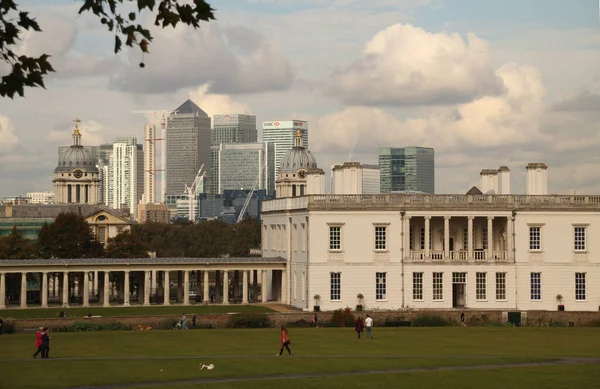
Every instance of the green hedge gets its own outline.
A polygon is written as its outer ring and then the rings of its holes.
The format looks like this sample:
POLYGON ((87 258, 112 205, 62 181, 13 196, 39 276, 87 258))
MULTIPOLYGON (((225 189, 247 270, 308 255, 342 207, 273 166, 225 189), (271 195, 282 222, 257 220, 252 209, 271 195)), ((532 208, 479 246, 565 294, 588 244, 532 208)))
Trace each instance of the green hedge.
POLYGON ((228 321, 227 326, 229 328, 267 328, 271 327, 271 322, 269 318, 266 314, 237 314, 231 316, 228 321))
POLYGON ((67 332, 95 331, 110 331, 131 330, 131 328, 119 322, 105 323, 104 324, 87 322, 75 322, 68 328, 67 332))

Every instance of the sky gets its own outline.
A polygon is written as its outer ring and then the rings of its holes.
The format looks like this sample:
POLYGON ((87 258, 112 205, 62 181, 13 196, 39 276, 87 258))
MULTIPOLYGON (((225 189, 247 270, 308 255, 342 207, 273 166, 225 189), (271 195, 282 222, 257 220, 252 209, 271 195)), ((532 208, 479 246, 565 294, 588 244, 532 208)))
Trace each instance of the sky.
MULTIPOLYGON (((309 121, 309 147, 326 173, 332 166, 349 160, 377 164, 378 147, 415 145, 435 148, 436 193, 464 193, 479 182, 479 171, 506 165, 511 169, 512 193, 525 193, 525 166, 531 162, 547 163, 549 194, 600 194, 600 22, 597 0, 485 0, 210 0, 217 19, 196 30, 188 27, 152 29, 154 39, 140 69, 142 55, 137 47, 113 54, 114 38, 94 15, 77 14, 79 0, 21 0, 19 5, 37 19, 43 32, 23 34, 16 52, 31 55, 52 54, 51 61, 57 71, 46 79, 47 89, 26 89, 26 98, 0 99, 0 197, 52 189, 53 171, 58 161, 57 146, 72 144, 73 119, 79 117, 83 145, 110 143, 118 137, 136 136, 142 144, 144 124, 158 118, 132 112, 138 110, 174 110, 189 97, 210 115, 229 113, 251 113, 257 116, 259 135, 262 121, 299 119, 309 121)), ((0 63, 0 76, 9 72, 8 67, 0 63)), ((151 26, 149 14, 143 18, 151 26)))

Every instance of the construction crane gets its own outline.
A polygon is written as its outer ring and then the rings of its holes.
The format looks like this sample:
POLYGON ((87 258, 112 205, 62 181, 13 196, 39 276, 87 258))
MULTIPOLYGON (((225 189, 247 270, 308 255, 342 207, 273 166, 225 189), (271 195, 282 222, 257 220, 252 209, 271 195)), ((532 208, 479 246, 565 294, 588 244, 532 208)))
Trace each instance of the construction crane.
POLYGON ((203 187, 204 183, 204 179, 206 176, 206 171, 202 172, 204 165, 203 163, 200 168, 191 186, 185 185, 184 195, 185 193, 188 198, 188 221, 195 222, 196 206, 196 202, 199 192, 203 187))
POLYGON ((263 162, 263 166, 262 168, 259 172, 258 177, 253 187, 249 193, 241 210, 238 216, 236 223, 240 223, 244 218, 245 213, 250 202, 253 194, 259 185, 264 174, 265 173, 267 164, 263 162))

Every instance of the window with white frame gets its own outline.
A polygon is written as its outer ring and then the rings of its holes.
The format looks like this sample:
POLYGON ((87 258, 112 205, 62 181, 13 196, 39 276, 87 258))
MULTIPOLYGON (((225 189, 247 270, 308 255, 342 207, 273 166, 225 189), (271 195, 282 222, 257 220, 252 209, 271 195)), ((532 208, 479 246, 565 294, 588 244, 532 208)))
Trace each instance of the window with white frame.
POLYGON ((386 236, 387 234, 387 226, 375 226, 375 250, 386 250, 387 248, 386 236))
POLYGON ((540 251, 541 249, 541 227, 539 226, 530 226, 529 229, 529 250, 532 251, 540 251))
POLYGON ((483 250, 487 250, 488 248, 488 231, 487 227, 483 227, 485 228, 482 228, 482 248, 483 250))
POLYGON ((439 301, 443 300, 443 273, 441 272, 434 272, 433 275, 433 300, 435 301, 439 301))
POLYGON ((533 300, 537 301, 541 300, 541 273, 537 272, 532 272, 530 275, 530 296, 531 300, 533 300))
POLYGON ((464 250, 468 250, 468 228, 464 228, 463 233, 463 248, 464 250))
POLYGON ((413 300, 423 300, 423 273, 421 272, 413 272, 413 300))
POLYGON ((338 301, 341 300, 341 273, 339 272, 331 272, 330 275, 330 300, 334 301, 338 301))
POLYGON ((504 272, 497 272, 496 275, 496 300, 506 300, 506 273, 504 272))
POLYGON ((586 249, 586 227, 584 226, 574 226, 574 250, 577 251, 585 251, 586 249))
POLYGON ((479 300, 486 300, 486 287, 487 273, 483 272, 477 272, 476 275, 476 299, 479 300))
POLYGON ((380 301, 381 300, 386 300, 387 296, 387 273, 385 272, 376 272, 376 300, 380 301))
POLYGON ((409 250, 413 250, 413 229, 411 228, 409 228, 409 250))
MULTIPOLYGON (((425 229, 423 228, 421 228, 420 235, 420 246, 421 250, 424 250, 425 248, 425 229)), ((429 232, 429 246, 428 244, 430 251, 432 248, 432 231, 430 227, 429 232)))
POLYGON ((329 250, 341 250, 341 226, 329 226, 329 250))
POLYGON ((586 273, 575 273, 575 297, 576 301, 582 301, 586 300, 586 273))

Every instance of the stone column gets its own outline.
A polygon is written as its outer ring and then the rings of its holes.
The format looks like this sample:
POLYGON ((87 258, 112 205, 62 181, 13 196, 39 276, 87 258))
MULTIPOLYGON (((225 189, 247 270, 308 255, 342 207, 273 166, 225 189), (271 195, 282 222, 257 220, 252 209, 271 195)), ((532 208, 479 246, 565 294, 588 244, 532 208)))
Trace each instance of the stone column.
POLYGON ((150 282, 151 272, 149 271, 144 271, 144 298, 143 305, 145 306, 149 306, 150 304, 150 282))
POLYGON ((83 274, 83 289, 82 293, 83 301, 82 299, 83 304, 81 305, 84 307, 89 307, 89 272, 85 271, 83 274))
POLYGON ((473 260, 473 223, 474 217, 469 215, 468 220, 468 260, 473 260))
POLYGON ((492 216, 488 216, 487 221, 487 259, 489 260, 493 260, 493 248, 494 244, 493 239, 493 221, 494 217, 492 216))
POLYGON ((287 277, 286 270, 281 270, 281 279, 280 286, 281 284, 280 298, 280 302, 284 304, 288 304, 287 297, 288 293, 287 292, 287 277))
POLYGON ((189 305, 189 272, 190 271, 186 270, 184 272, 184 283, 183 289, 184 287, 183 294, 183 304, 185 305, 189 305))
POLYGON ((104 272, 103 293, 103 307, 109 307, 110 305, 110 283, 109 278, 110 272, 105 270, 104 272))
POLYGON ((42 279, 41 308, 48 308, 48 273, 46 272, 42 272, 42 279))
POLYGON ((68 294, 69 290, 68 275, 70 274, 67 272, 63 272, 63 276, 62 295, 62 303, 63 307, 68 308, 69 306, 68 294))
POLYGON ((130 296, 130 272, 131 271, 128 270, 124 271, 124 301, 123 306, 130 306, 130 300, 129 302, 130 296))
POLYGON ((164 273, 164 286, 163 284, 164 292, 164 298, 163 305, 170 305, 170 287, 169 272, 170 271, 166 270, 162 273, 164 273))
POLYGON ((224 269, 223 274, 223 304, 229 304, 229 280, 228 271, 224 269))
POLYGON ((209 301, 209 272, 210 271, 206 270, 202 273, 204 273, 203 292, 203 301, 204 303, 208 303, 209 301))
POLYGON ((424 219, 424 227, 425 241, 424 243, 425 259, 429 259, 430 255, 430 250, 429 248, 431 236, 430 238, 430 216, 425 216, 424 219))
POLYGON ((450 222, 450 217, 448 216, 444 216, 444 248, 445 252, 444 255, 446 260, 450 259, 450 244, 449 246, 450 238, 450 226, 449 228, 450 222))
POLYGON ((93 272, 92 293, 94 297, 97 295, 99 295, 99 287, 98 283, 99 283, 98 275, 98 271, 97 270, 93 272))
POLYGON ((27 283, 26 276, 27 278, 27 273, 23 272, 21 274, 21 283, 20 304, 20 308, 27 308, 27 283))
POLYGON ((262 303, 266 303, 267 301, 267 271, 265 270, 261 270, 262 275, 261 288, 261 299, 262 303))
POLYGON ((247 270, 243 270, 242 285, 242 303, 247 305, 248 301, 248 272, 247 270))
POLYGON ((4 309, 5 307, 6 309, 6 294, 5 290, 6 286, 5 273, 0 273, 0 308, 4 309))
POLYGON ((152 279, 150 286, 151 290, 157 291, 157 272, 156 270, 152 270, 151 273, 151 281, 152 279))

